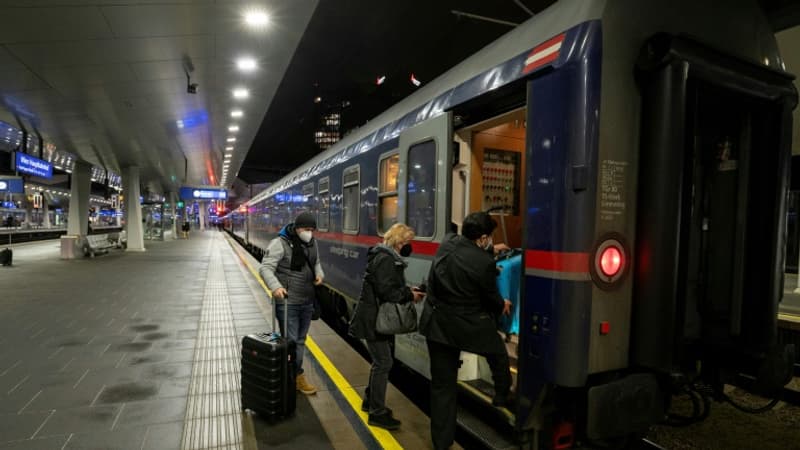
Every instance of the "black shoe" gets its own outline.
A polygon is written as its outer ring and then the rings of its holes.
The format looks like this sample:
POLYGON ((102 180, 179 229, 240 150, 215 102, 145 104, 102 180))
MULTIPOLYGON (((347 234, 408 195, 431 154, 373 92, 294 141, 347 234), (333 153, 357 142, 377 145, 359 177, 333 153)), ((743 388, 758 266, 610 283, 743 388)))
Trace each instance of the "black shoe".
POLYGON ((377 415, 370 414, 369 416, 368 423, 370 426, 374 426, 386 429, 387 430, 396 430, 400 428, 401 422, 393 418, 391 412, 387 412, 377 415))
POLYGON ((361 411, 364 412, 368 412, 369 410, 369 401, 365 399, 365 400, 362 401, 361 406, 361 411))

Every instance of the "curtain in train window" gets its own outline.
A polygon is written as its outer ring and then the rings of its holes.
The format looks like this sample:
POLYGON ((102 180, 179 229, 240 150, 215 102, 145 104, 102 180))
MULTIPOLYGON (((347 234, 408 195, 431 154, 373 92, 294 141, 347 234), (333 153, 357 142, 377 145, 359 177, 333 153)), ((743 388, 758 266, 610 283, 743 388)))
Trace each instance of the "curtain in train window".
POLYGON ((430 140, 410 146, 408 154, 408 181, 407 185, 408 201, 407 211, 408 225, 413 228, 417 237, 433 237, 435 229, 435 204, 436 182, 436 141, 430 140))
POLYGON ((319 181, 318 192, 319 200, 317 224, 318 231, 328 231, 329 227, 329 206, 330 202, 329 183, 329 178, 325 177, 319 181))
POLYGON ((343 186, 342 215, 343 219, 342 230, 347 233, 357 233, 359 224, 358 222, 359 214, 359 166, 354 166, 349 168, 345 169, 343 176, 343 186))
POLYGON ((392 225, 397 222, 398 195, 397 188, 397 179, 399 168, 399 154, 394 154, 384 158, 380 161, 379 172, 379 190, 378 195, 379 201, 378 231, 381 235, 392 225))

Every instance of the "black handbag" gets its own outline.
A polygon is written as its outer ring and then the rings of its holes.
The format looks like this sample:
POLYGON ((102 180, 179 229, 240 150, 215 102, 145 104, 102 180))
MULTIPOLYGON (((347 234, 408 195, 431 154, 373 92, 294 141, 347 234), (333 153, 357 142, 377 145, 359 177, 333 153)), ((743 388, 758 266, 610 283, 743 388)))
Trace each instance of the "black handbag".
POLYGON ((376 331, 381 334, 389 335, 409 333, 417 330, 417 314, 413 302, 403 303, 404 304, 387 302, 387 303, 380 304, 376 319, 376 331))

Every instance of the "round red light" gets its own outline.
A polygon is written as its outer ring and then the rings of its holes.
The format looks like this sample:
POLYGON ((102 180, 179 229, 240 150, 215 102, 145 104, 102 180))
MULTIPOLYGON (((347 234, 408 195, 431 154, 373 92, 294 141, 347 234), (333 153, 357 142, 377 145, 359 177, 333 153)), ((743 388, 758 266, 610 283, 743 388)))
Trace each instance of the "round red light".
POLYGON ((600 261, 600 268, 603 274, 608 277, 613 277, 621 270, 623 263, 623 256, 621 251, 617 247, 611 246, 604 249, 601 254, 600 261))

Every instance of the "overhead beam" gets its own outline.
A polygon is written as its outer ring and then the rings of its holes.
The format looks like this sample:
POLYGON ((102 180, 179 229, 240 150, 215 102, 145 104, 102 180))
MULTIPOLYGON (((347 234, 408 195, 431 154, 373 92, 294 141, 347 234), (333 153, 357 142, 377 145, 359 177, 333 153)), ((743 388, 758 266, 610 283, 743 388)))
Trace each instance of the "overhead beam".
POLYGON ((470 18, 508 26, 515 27, 520 24, 503 20, 475 14, 470 13, 457 10, 451 10, 451 13, 457 16, 461 16, 470 18))

